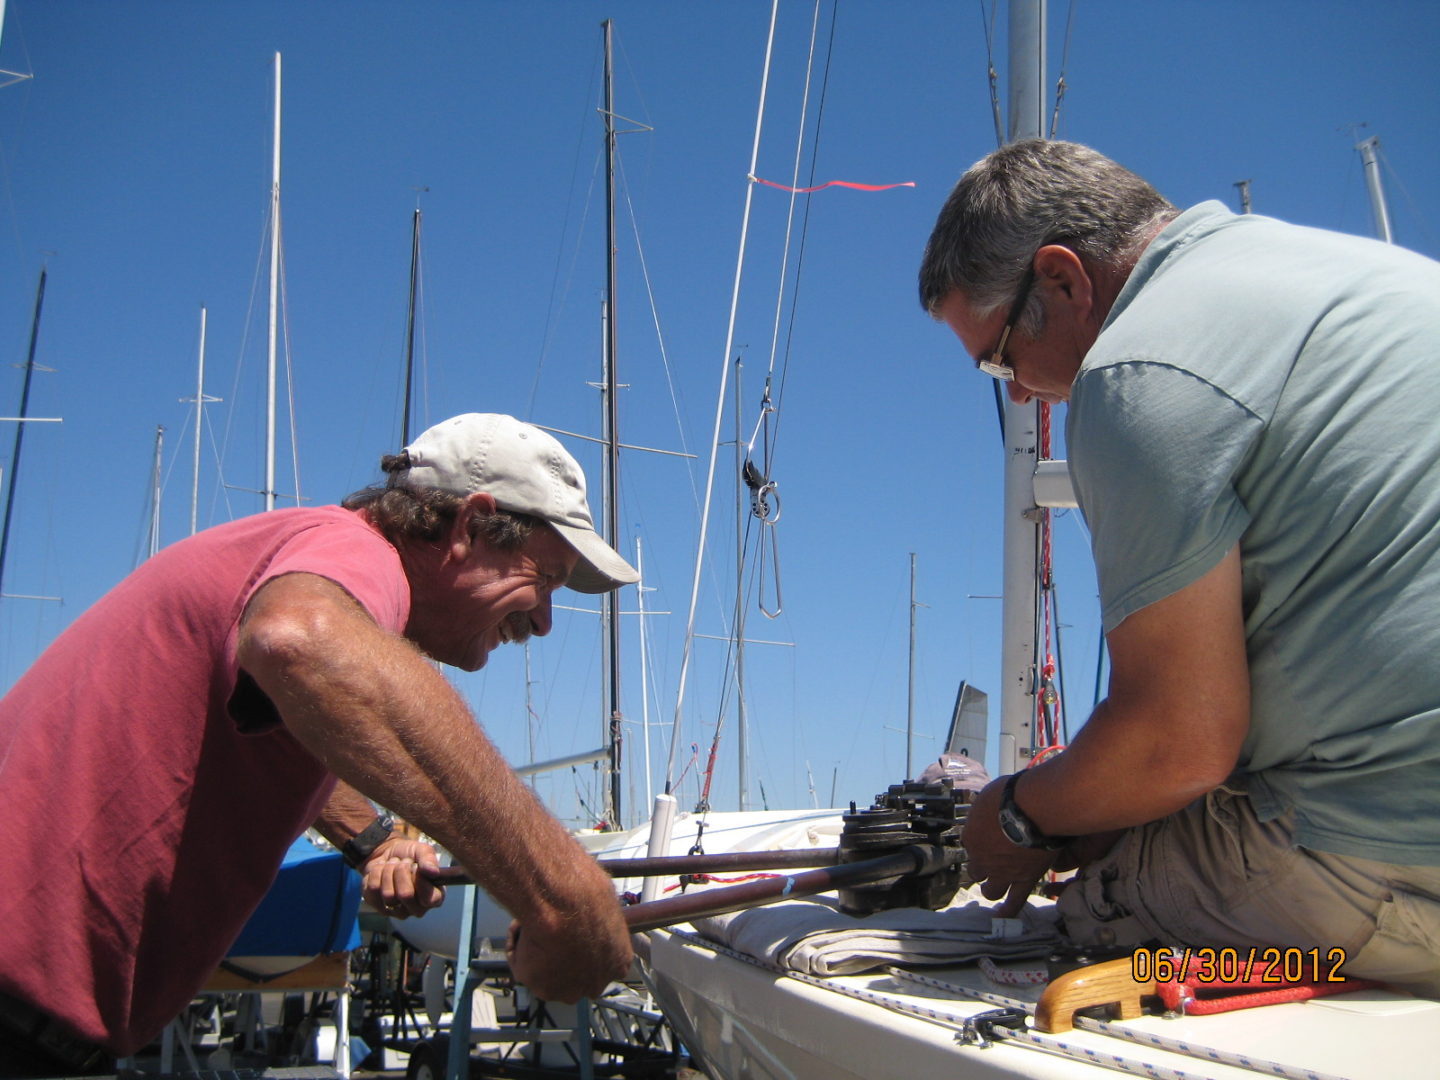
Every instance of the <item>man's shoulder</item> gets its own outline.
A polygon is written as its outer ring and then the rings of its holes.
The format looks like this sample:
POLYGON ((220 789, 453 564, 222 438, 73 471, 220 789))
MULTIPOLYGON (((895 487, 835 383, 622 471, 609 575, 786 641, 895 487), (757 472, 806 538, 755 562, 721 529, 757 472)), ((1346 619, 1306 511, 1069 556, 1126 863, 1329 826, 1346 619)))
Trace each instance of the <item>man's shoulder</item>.
POLYGON ((383 537, 360 512, 335 505, 316 507, 300 507, 279 509, 255 514, 206 529, 176 547, 191 545, 198 549, 254 546, 268 548, 313 536, 318 539, 327 536, 346 535, 363 545, 368 539, 389 546, 383 537))

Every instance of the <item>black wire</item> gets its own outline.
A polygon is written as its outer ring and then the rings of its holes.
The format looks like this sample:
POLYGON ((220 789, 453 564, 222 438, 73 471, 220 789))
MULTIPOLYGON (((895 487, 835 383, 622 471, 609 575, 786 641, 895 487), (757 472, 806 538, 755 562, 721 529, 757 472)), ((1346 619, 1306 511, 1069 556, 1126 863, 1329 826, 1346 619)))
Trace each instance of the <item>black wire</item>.
POLYGON ((994 67, 993 46, 994 23, 998 10, 998 4, 992 4, 990 21, 987 26, 985 18, 984 0, 979 0, 979 6, 987 52, 987 67, 989 87, 997 147, 1004 146, 1003 122, 998 93, 998 75, 994 67))
MULTIPOLYGON (((773 448, 778 438, 780 408, 784 394, 798 309, 798 305, 811 205, 811 199, 807 196, 803 214, 790 303, 785 347, 781 364, 779 389, 774 399, 775 424, 766 441, 765 461, 768 480, 773 448)), ((814 186, 818 164, 818 152, 827 95, 830 70, 833 60, 839 1, 833 5, 827 52, 815 122, 815 134, 812 144, 809 181, 805 186, 814 186)))

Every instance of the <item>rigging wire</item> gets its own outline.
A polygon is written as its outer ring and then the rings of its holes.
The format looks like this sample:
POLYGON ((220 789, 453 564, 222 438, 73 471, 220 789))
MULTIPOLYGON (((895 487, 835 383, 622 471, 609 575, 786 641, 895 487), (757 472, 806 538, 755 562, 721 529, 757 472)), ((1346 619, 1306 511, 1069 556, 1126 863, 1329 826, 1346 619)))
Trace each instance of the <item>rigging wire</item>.
POLYGON ((283 328, 286 389, 290 431, 290 441, 294 486, 294 500, 297 507, 302 503, 298 450, 298 425, 296 413, 296 398, 290 324, 288 316, 288 278, 284 258, 284 249, 282 240, 280 264, 281 321, 283 328))
MULTIPOLYGON (((689 455, 690 450, 679 404, 679 393, 674 377, 674 373, 660 320, 651 277, 624 167, 623 158, 617 153, 617 162, 622 192, 636 246, 636 252, 649 305, 662 365, 682 452, 689 455)), ((700 504, 700 497, 692 470, 687 469, 693 500, 698 512, 700 504)))
MULTIPOLYGON (((794 223, 800 172, 804 149, 820 10, 820 0, 815 2, 800 113, 797 127, 790 197, 788 201, 766 382, 766 396, 768 400, 770 383, 775 373, 779 346, 780 328, 784 317, 785 291, 792 238, 795 232, 794 223)), ((808 225, 810 202, 807 198, 802 221, 795 277, 797 291, 799 282, 800 260, 808 225)), ((807 186, 813 186, 818 158, 819 120, 817 116, 815 138, 811 145, 810 182, 807 186)), ((792 335, 795 318, 795 301, 791 300, 789 328, 792 335)), ((782 391, 789 358, 789 337, 782 372, 782 391)), ((835 21, 832 17, 830 44, 833 51, 835 21)), ((829 63, 827 57, 825 75, 828 81, 829 63)), ((766 445, 767 464, 771 447, 766 445)))
POLYGON ((1063 101, 1068 84, 1065 76, 1068 69, 1068 58, 1072 35, 1076 0, 1071 0, 1068 6, 1065 37, 1062 52, 1061 68, 1056 87, 1055 104, 1049 134, 1050 139, 1055 139, 1063 101))
MULTIPOLYGON (((557 291, 560 295, 559 308, 563 309, 579 256, 579 237, 583 235, 596 184, 602 152, 596 151, 590 182, 583 205, 583 210, 569 269, 564 276, 563 289, 561 283, 564 240, 568 232, 572 199, 567 199, 560 229, 560 244, 557 248, 547 307, 548 316, 525 415, 526 419, 532 419, 544 364, 548 356, 558 319, 557 291)), ((574 191, 584 148, 590 139, 587 133, 590 116, 587 112, 581 119, 576 136, 571 175, 570 190, 574 191)), ((598 53, 592 60, 592 66, 585 85, 593 87, 600 61, 598 53)))
MULTIPOLYGON (((764 429, 762 467, 758 469, 753 465, 753 448, 757 437, 753 434, 747 450, 743 477, 751 493, 752 513, 762 526, 762 535, 758 538, 757 575, 759 582, 757 605, 766 618, 776 619, 783 611, 778 536, 775 528, 780 519, 779 492, 773 477, 773 463, 794 340, 812 202, 807 198, 801 218, 783 353, 779 365, 779 386, 772 399, 783 310, 796 195, 792 194, 788 210, 770 358, 755 434, 764 429), (764 588, 767 549, 774 589, 774 608, 765 606, 764 588)), ((816 110, 807 187, 814 187, 818 164, 818 154, 838 22, 838 4, 832 7, 825 61, 816 110)), ((799 125, 797 131, 791 188, 798 188, 800 167, 804 149, 811 86, 814 80, 814 60, 819 27, 820 7, 818 0, 814 9, 799 125)))
MULTIPOLYGON (((811 203, 807 198, 801 226, 799 248, 796 262, 795 281, 791 304, 791 317, 787 333, 784 362, 781 369, 780 389, 776 397, 777 406, 776 435, 778 439, 779 406, 783 401, 798 307, 800 283, 808 237, 808 227, 811 203)), ((833 8, 824 70, 816 113, 814 142, 812 148, 810 174, 807 186, 814 186, 818 162, 819 142, 828 94, 830 71, 833 60, 836 29, 838 21, 838 0, 833 8)), ((807 70, 807 88, 809 83, 809 75, 807 70)))
MULTIPOLYGON (((248 341, 255 313, 259 284, 266 253, 265 243, 271 227, 271 214, 268 199, 267 208, 263 217, 259 248, 245 315, 229 400, 235 405, 227 414, 218 454, 222 463, 224 454, 229 452, 234 422, 239 410, 241 380, 244 369, 244 358, 248 348, 248 341)), ((228 486, 220 485, 212 496, 211 520, 214 516, 215 502, 223 496, 227 513, 233 518, 233 508, 230 503, 228 486)))
MULTIPOLYGON (((747 180, 740 241, 736 264, 723 358, 722 374, 714 420, 704 500, 680 670, 670 748, 667 759, 665 791, 670 791, 683 719, 684 696, 694 645, 695 621, 708 532, 709 518, 729 376, 730 358, 732 354, 741 281, 755 186, 747 180)), ((772 0, 772 6, 750 162, 746 177, 755 176, 778 16, 778 0, 772 0)))
POLYGON ((1003 119, 999 97, 998 76, 995 66, 993 52, 994 27, 998 9, 998 0, 992 3, 989 21, 986 21, 984 0, 979 0, 979 8, 986 47, 988 80, 997 147, 1004 146, 1003 119))
MULTIPOLYGON (((747 519, 744 540, 739 554, 742 565, 746 564, 752 529, 758 521, 758 553, 750 577, 761 613, 772 620, 782 613, 778 536, 775 529, 780 517, 777 485, 772 478, 772 462, 779 421, 772 425, 770 416, 777 411, 771 397, 780 349, 781 325, 786 322, 786 287, 792 241, 796 233, 795 220, 800 174, 804 157, 822 0, 816 0, 813 10, 799 118, 797 128, 768 365, 760 413, 745 452, 741 478, 751 492, 751 517, 747 519), (775 593, 774 608, 767 607, 764 598, 768 550, 775 593), (763 446, 763 468, 756 468, 752 454, 758 438, 763 446)), ((780 362, 781 393, 785 382, 798 307, 796 298, 811 205, 807 202, 802 217, 795 269, 796 288, 791 295, 784 358, 780 362)), ((706 810, 729 694, 723 694, 705 773, 705 783, 699 808, 706 810)), ((832 16, 824 81, 810 153, 810 183, 812 187, 818 163, 819 124, 833 51, 836 19, 832 16)), ((749 604, 745 581, 737 581, 734 638, 743 634, 743 609, 749 604)), ((739 664, 738 653, 743 643, 734 641, 726 661, 739 664)), ((749 174, 753 182, 755 171, 753 165, 749 174)))

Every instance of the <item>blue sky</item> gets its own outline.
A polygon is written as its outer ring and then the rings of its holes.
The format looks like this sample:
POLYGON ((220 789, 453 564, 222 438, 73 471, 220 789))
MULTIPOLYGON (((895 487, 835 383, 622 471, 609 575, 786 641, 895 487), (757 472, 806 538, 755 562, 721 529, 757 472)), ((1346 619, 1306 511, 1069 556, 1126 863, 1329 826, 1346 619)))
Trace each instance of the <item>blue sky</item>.
MULTIPOLYGON (((283 53, 285 293, 297 441, 283 428, 280 487, 322 504, 376 479, 379 454, 397 448, 412 210, 424 209, 421 423, 469 410, 504 411, 569 431, 598 433, 603 239, 600 101, 601 19, 616 21, 616 111, 654 130, 622 136, 619 312, 622 439, 700 454, 698 461, 627 454, 621 508, 623 546, 643 540, 651 622, 652 722, 672 720, 703 483, 720 375, 770 8, 765 2, 342 3, 8 0, 0 66, 35 78, 0 90, 0 414, 15 415, 38 273, 48 263, 48 290, 30 414, 65 418, 27 431, 4 591, 64 597, 64 601, 0 600, 0 686, 8 686, 49 640, 132 567, 143 548, 156 425, 165 426, 163 542, 188 532, 196 349, 201 304, 208 308, 208 431, 201 476, 201 525, 257 511, 263 474, 264 284, 262 237, 269 195, 273 52, 283 53)), ((910 552, 917 554, 916 759, 935 751, 961 678, 993 691, 998 677, 1000 446, 990 388, 915 303, 914 270, 936 211, 959 171, 994 146, 980 4, 840 0, 814 167, 816 179, 916 185, 873 194, 832 188, 811 197, 794 319, 783 321, 775 374, 786 373, 772 473, 780 487, 781 618, 770 622, 750 606, 750 636, 787 643, 747 651, 754 804, 809 805, 808 775, 821 801, 866 800, 904 774, 910 552)), ((1368 234, 1370 214, 1350 124, 1381 137, 1396 241, 1440 255, 1440 118, 1434 79, 1440 6, 1417 2, 1095 0, 1077 5, 1067 48, 1068 3, 1051 4, 1051 81, 1066 57, 1061 136, 1092 144, 1149 178, 1176 204, 1236 199, 1235 180, 1250 179, 1256 211, 1308 224, 1368 234)), ((602 721, 596 617, 566 612, 531 655, 535 725, 527 723, 523 653, 512 648, 457 684, 511 760, 556 756, 599 744, 602 721)), ((788 196, 757 188, 734 343, 745 364, 742 427, 749 438, 770 360, 788 196)), ((784 183, 791 174, 813 7, 787 0, 781 8, 757 175, 784 183)), ((1091 700, 1097 640, 1093 577, 1079 519, 1056 521, 1071 724, 1091 700)), ((733 560, 733 449, 724 449, 698 632, 724 634, 733 560)), ((726 690, 725 646, 704 638, 696 643, 682 741, 707 747, 726 690)), ((642 719, 636 618, 626 619, 626 719, 642 719)), ((579 818, 589 781, 561 775, 541 785, 560 813, 579 818)), ((733 809, 736 789, 733 726, 723 743, 713 802, 733 809)), ((599 457, 590 443, 569 443, 599 490, 599 457)), ((12 426, 3 427, 0 463, 9 471, 12 426)), ((822 7, 820 67, 834 7, 822 7)), ((995 62, 1004 72, 1002 13, 995 62)))

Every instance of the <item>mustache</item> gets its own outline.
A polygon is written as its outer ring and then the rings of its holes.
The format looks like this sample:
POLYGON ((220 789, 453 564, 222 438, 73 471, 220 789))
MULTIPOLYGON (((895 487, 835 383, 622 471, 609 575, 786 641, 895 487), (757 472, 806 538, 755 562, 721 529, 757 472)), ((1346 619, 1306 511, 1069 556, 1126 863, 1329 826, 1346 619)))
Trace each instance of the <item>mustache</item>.
POLYGON ((534 627, 529 615, 523 612, 514 612, 504 618, 501 624, 502 637, 509 643, 524 643, 532 636, 534 627))

